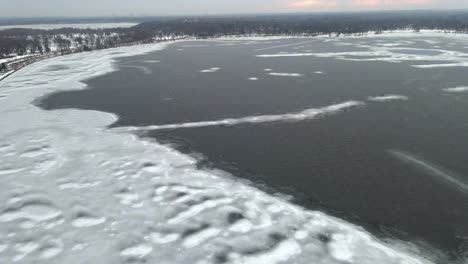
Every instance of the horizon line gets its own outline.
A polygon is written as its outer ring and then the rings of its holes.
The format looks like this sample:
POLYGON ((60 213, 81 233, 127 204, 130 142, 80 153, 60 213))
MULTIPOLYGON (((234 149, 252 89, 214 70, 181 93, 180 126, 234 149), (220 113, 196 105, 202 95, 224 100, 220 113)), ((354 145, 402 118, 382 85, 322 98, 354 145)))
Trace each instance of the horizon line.
POLYGON ((375 10, 371 9, 367 10, 348 10, 338 11, 340 10, 332 11, 333 10, 321 11, 285 12, 254 12, 232 13, 214 13, 180 14, 146 14, 134 15, 130 14, 124 15, 105 15, 61 16, 19 16, 1 17, 0 21, 3 21, 11 19, 97 19, 104 18, 108 19, 115 18, 115 19, 124 18, 136 19, 141 18, 166 18, 189 17, 208 17, 231 16, 257 16, 280 15, 292 15, 335 14, 358 13, 385 13, 408 12, 459 12, 461 13, 468 12, 468 7, 460 9, 450 8, 428 8, 401 9, 387 10, 383 9, 375 10))

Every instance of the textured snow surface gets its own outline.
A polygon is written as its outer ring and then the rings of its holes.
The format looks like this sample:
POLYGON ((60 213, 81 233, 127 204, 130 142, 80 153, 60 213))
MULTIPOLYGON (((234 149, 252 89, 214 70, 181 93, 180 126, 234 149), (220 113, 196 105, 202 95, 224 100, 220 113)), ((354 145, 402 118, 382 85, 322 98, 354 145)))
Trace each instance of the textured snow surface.
POLYGON ((197 169, 195 159, 152 141, 140 139, 130 133, 107 130, 106 126, 117 120, 114 115, 95 111, 73 110, 43 111, 31 103, 39 97, 55 91, 86 88, 81 80, 113 71, 112 61, 118 54, 135 55, 164 48, 154 44, 75 54, 39 62, 22 69, 0 83, 0 95, 5 98, 0 105, 0 174, 2 190, 0 194, 0 263, 94 263, 109 264, 124 263, 193 264, 216 263, 253 263, 257 264, 294 263, 340 264, 345 263, 368 264, 419 264, 431 262, 419 256, 428 255, 413 248, 410 254, 399 242, 384 243, 359 227, 317 211, 307 210, 240 182, 220 171, 197 169), (49 71, 50 67, 59 67, 61 71, 49 71))

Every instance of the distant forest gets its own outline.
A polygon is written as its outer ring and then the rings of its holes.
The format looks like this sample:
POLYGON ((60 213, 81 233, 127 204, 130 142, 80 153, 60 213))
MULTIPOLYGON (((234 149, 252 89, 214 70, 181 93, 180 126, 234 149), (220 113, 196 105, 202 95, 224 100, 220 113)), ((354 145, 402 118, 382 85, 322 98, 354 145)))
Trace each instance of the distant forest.
MULTIPOLYGON (((378 34, 383 31, 405 29, 409 29, 417 31, 421 29, 454 31, 468 33, 468 11, 407 11, 403 12, 335 13, 323 13, 292 15, 224 16, 196 17, 151 18, 142 18, 143 23, 130 28, 121 28, 97 30, 93 29, 79 29, 69 28, 50 30, 14 29, 0 30, 0 59, 20 55, 53 52, 67 53, 114 47, 120 45, 145 42, 151 42, 169 38, 180 37, 210 38, 231 35, 301 35, 312 36, 322 34, 353 35, 371 32, 378 34)), ((85 24, 91 21, 79 20, 85 24)))
POLYGON ((420 30, 425 29, 432 30, 436 29, 463 32, 468 32, 468 11, 448 11, 442 12, 430 11, 406 12, 382 12, 360 13, 330 13, 302 15, 251 16, 241 17, 221 17, 189 18, 166 21, 145 22, 138 25, 132 29, 150 33, 186 35, 205 38, 229 35, 247 35, 251 34, 274 35, 313 35, 334 33, 341 34, 355 34, 371 32, 380 32, 390 30, 407 29, 420 30))

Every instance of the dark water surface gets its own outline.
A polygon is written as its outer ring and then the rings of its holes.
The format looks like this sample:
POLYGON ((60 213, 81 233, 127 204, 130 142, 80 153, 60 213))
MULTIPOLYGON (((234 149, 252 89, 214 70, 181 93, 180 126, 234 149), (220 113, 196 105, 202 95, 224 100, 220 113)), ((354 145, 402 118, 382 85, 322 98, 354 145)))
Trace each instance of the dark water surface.
MULTIPOLYGON (((405 48, 434 49, 434 43, 407 38, 413 42, 394 49, 396 54, 435 55, 433 60, 392 62, 378 61, 351 61, 316 56, 263 58, 254 56, 260 54, 327 52, 369 51, 369 46, 402 41, 398 38, 363 38, 333 41, 294 39, 262 41, 234 41, 230 43, 210 41, 183 42, 172 45, 165 50, 141 56, 119 59, 118 71, 86 81, 90 89, 52 94, 40 103, 45 109, 73 108, 101 110, 119 115, 120 119, 114 126, 141 126, 217 120, 257 115, 290 113, 310 108, 317 108, 351 100, 363 101, 366 105, 319 118, 297 122, 279 122, 148 131, 146 135, 171 143, 183 151, 190 153, 201 153, 205 158, 205 162, 272 190, 292 195, 298 203, 314 209, 319 208, 374 229, 414 240, 423 240, 438 248, 458 254, 466 251, 468 235, 468 191, 443 177, 454 177, 461 182, 468 182, 468 93, 446 93, 443 88, 468 85, 467 68, 461 67, 422 69, 414 68, 413 64, 441 63, 440 52, 415 50, 405 48), (388 94, 407 95, 408 100, 378 102, 366 100, 370 96, 381 96, 388 94), (277 73, 301 73, 303 77, 287 77, 269 76, 265 68, 277 73), (394 153, 407 154, 421 162, 414 162, 394 153), (219 71, 204 73, 199 71, 217 67, 219 71), (258 77, 257 81, 247 80, 251 77, 258 77)), ((443 38, 433 38, 442 49, 467 51, 462 44, 443 38)), ((364 59, 374 58, 367 54, 364 59)))

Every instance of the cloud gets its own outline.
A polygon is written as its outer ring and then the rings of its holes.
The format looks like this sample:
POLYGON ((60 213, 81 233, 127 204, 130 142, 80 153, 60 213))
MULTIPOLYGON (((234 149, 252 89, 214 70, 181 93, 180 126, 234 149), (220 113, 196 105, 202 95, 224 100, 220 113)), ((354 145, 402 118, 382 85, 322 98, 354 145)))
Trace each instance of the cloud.
POLYGON ((291 7, 298 7, 296 8, 305 7, 315 7, 319 8, 330 7, 334 7, 338 6, 338 3, 336 1, 316 0, 301 0, 303 1, 298 1, 294 2, 289 5, 291 7))
POLYGON ((351 3, 352 6, 363 7, 394 7, 398 6, 400 7, 404 7, 420 5, 427 5, 433 3, 433 0, 353 0, 351 3))

